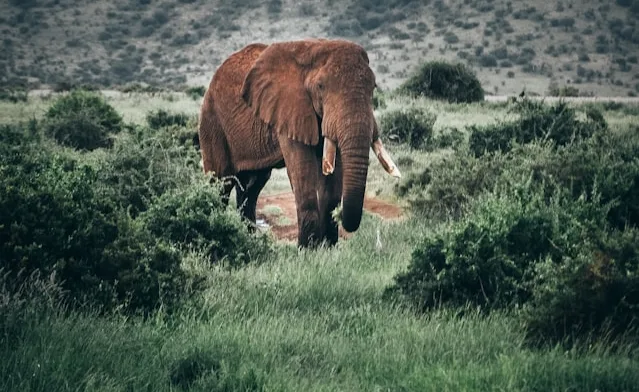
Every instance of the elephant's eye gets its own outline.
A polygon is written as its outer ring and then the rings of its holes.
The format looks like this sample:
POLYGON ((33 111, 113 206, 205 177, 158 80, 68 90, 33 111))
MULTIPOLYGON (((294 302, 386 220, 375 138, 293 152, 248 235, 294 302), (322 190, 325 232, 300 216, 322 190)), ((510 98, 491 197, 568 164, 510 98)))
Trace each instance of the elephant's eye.
POLYGON ((317 86, 318 86, 318 89, 323 90, 324 88, 324 86, 322 82, 319 82, 317 86))

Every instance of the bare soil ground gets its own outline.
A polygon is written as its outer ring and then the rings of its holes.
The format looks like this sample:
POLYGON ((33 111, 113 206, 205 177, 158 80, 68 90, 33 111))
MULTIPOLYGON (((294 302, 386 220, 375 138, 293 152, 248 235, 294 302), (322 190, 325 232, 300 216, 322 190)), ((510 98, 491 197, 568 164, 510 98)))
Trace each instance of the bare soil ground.
MULTIPOLYGON (((261 195, 258 201, 257 208, 257 215, 258 225, 261 223, 262 228, 268 226, 268 230, 272 231, 276 238, 280 240, 297 241, 297 220, 294 196, 292 192, 285 192, 268 195, 261 195)), ((401 207, 383 200, 366 196, 364 203, 364 210, 377 215, 386 220, 401 219, 403 216, 403 211, 401 207)), ((340 226, 339 233, 341 238, 348 238, 350 234, 346 233, 340 226)))

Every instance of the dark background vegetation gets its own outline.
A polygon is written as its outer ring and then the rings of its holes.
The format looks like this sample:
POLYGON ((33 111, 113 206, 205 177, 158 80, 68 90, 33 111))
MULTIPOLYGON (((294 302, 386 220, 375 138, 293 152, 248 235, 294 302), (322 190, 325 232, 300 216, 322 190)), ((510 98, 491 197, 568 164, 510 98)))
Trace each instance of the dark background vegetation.
POLYGON ((637 56, 639 48, 638 4, 636 0, 556 0, 535 4, 504 0, 342 0, 297 1, 287 0, 161 0, 120 0, 87 3, 73 0, 4 1, 0 7, 2 38, 0 45, 0 84, 11 87, 36 88, 40 87, 67 88, 71 85, 88 85, 121 89, 140 83, 158 88, 177 88, 206 85, 215 69, 230 53, 251 42, 268 42, 314 36, 347 38, 357 41, 368 50, 381 87, 392 90, 423 62, 433 60, 458 61, 473 68, 488 94, 517 94, 525 87, 530 93, 580 95, 636 95, 639 87, 637 56))

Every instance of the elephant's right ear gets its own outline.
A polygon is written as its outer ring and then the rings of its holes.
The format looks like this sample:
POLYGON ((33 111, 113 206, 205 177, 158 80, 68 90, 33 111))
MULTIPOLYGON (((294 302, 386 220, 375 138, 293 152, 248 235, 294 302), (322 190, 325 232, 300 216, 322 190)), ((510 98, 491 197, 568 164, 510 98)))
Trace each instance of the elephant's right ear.
POLYGON ((241 93, 241 97, 253 111, 256 116, 266 123, 273 125, 278 133, 284 133, 291 139, 310 145, 317 145, 319 141, 319 127, 316 114, 310 96, 305 87, 302 69, 296 58, 302 51, 307 50, 303 43, 290 43, 286 44, 273 44, 264 50, 248 73, 244 81, 241 93))

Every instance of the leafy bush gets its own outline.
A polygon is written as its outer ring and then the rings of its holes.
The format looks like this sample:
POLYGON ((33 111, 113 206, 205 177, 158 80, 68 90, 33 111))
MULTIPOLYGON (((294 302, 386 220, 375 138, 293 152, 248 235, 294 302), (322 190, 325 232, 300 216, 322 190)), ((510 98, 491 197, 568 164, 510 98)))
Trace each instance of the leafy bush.
POLYGON ((442 149, 446 148, 458 148, 463 142, 465 138, 463 132, 456 128, 446 128, 434 136, 433 141, 433 147, 442 149))
POLYGON ((186 94, 195 100, 203 97, 206 92, 206 87, 202 86, 196 86, 194 87, 190 87, 185 90, 186 94))
POLYGON ((380 127, 387 140, 396 143, 405 143, 414 148, 421 148, 425 147, 431 142, 433 134, 433 126, 438 116, 422 109, 414 107, 409 107, 398 110, 385 112, 380 118, 380 127))
POLYGON ((383 92, 376 88, 373 93, 372 103, 374 109, 382 109, 386 107, 386 100, 385 96, 383 92))
POLYGON ((83 150, 92 150, 102 147, 109 147, 112 143, 111 136, 120 132, 122 128, 122 117, 106 101, 102 96, 97 93, 80 90, 74 90, 68 95, 58 98, 49 108, 45 114, 45 133, 52 137, 58 142, 64 145, 83 150))
MULTIPOLYGON (((465 306, 468 302, 487 311, 515 307, 531 338, 578 336, 585 334, 620 334, 635 328, 639 318, 639 172, 639 136, 634 129, 609 131, 601 113, 593 107, 586 107, 587 122, 578 120, 575 112, 561 104, 549 107, 525 103, 527 112, 512 127, 536 135, 535 129, 545 129, 550 136, 531 140, 486 154, 462 148, 449 155, 435 156, 426 169, 408 176, 395 191, 407 198, 415 211, 428 217, 458 219, 426 237, 414 251, 408 271, 398 275, 388 295, 397 294, 424 309, 440 306, 465 306), (575 133, 582 136, 573 140, 567 136, 575 133)), ((496 127, 495 135, 512 129, 496 127)))
POLYGON ((246 225, 235 211, 226 208, 221 199, 220 193, 211 188, 210 184, 204 180, 190 187, 174 189, 163 194, 140 217, 154 236, 182 246, 191 247, 204 252, 214 263, 224 259, 231 265, 238 265, 252 260, 256 256, 266 254, 270 248, 265 236, 254 236, 250 234, 246 225))
POLYGON ((276 15, 281 13, 282 7, 282 1, 280 0, 269 0, 267 3, 267 10, 269 14, 274 14, 276 15))
POLYGON ((176 251, 154 238, 137 226, 125 227, 111 201, 99 192, 96 170, 67 158, 46 154, 6 155, 1 164, 0 188, 2 192, 0 207, 4 212, 0 218, 0 266, 15 274, 23 268, 27 273, 37 270, 44 276, 55 274, 74 303, 84 303, 107 308, 121 304, 131 309, 151 309, 161 301, 169 302, 166 292, 175 299, 185 285, 185 278, 178 269, 180 258, 176 251))
POLYGON ((528 100, 517 102, 513 109, 519 116, 518 120, 480 127, 476 126, 470 126, 469 149, 477 156, 493 152, 498 150, 507 151, 512 148, 513 142, 520 143, 528 143, 534 140, 549 140, 559 145, 563 145, 592 136, 595 132, 606 129, 606 125, 601 113, 593 110, 588 112, 588 121, 581 121, 577 119, 575 110, 562 101, 548 107, 542 102, 528 100))
POLYGON ((638 232, 611 230, 606 223, 607 207, 600 203, 597 194, 584 194, 576 200, 559 185, 545 186, 522 176, 512 179, 508 186, 497 192, 482 195, 473 202, 470 214, 440 231, 427 236, 414 250, 408 270, 395 277, 395 285, 388 289, 387 295, 400 294, 422 309, 444 306, 465 306, 469 303, 487 311, 510 308, 514 305, 525 308, 524 319, 532 335, 554 333, 544 337, 563 337, 571 333, 578 334, 604 328, 608 322, 622 332, 633 326, 639 319, 639 248, 636 241, 638 232))
POLYGON ((639 227, 639 163, 635 158, 639 153, 639 134, 632 130, 602 133, 577 143, 558 147, 549 141, 537 141, 527 144, 514 146, 511 151, 478 156, 466 148, 460 148, 451 155, 434 156, 427 167, 420 172, 410 173, 396 188, 396 193, 408 200, 414 210, 427 216, 438 217, 458 216, 464 213, 468 203, 479 195, 503 185, 509 176, 531 174, 536 182, 553 181, 569 190, 575 199, 584 193, 598 192, 603 203, 611 203, 607 220, 612 227, 622 229, 626 226, 639 227))
POLYGON ((28 96, 26 91, 17 89, 8 89, 2 88, 0 91, 0 101, 6 101, 14 103, 22 102, 26 102, 28 100, 28 96))
POLYGON ((157 109, 159 110, 149 112, 146 117, 147 123, 151 129, 159 129, 165 127, 176 126, 183 127, 187 126, 189 122, 190 116, 184 113, 173 113, 169 111, 162 109, 157 109))
POLYGON ((571 86, 562 86, 560 87, 556 85, 551 85, 549 88, 549 95, 551 96, 564 97, 575 97, 579 96, 579 91, 580 90, 575 87, 571 86))
POLYGON ((400 86, 399 90, 410 95, 427 97, 437 99, 443 99, 453 103, 482 101, 484 98, 484 91, 479 81, 472 71, 462 64, 451 64, 439 61, 432 61, 424 64, 406 81, 400 86))
POLYGON ((582 249, 575 257, 565 257, 560 264, 547 259, 535 264, 531 285, 535 288, 522 316, 528 330, 529 337, 542 342, 548 337, 566 337, 588 335, 593 336, 614 337, 629 333, 636 334, 639 318, 639 231, 635 230, 603 232, 595 245, 582 249))
POLYGON ((466 205, 477 196, 491 189, 496 185, 503 170, 506 165, 512 165, 504 155, 497 154, 488 159, 477 158, 471 154, 464 148, 451 155, 435 156, 428 166, 419 172, 409 172, 405 179, 396 186, 395 191, 397 195, 405 199, 409 204, 414 212, 427 217, 444 219, 450 217, 458 217, 464 213, 466 205))
POLYGON ((194 173, 201 173, 195 149, 177 143, 168 132, 154 133, 138 129, 139 134, 125 135, 117 143, 113 152, 94 156, 85 163, 41 139, 35 120, 26 128, 19 125, 2 127, 0 134, 0 210, 4 211, 0 216, 0 268, 10 272, 15 279, 37 270, 42 276, 56 275, 66 293, 65 298, 75 305, 85 304, 104 309, 119 307, 132 311, 150 311, 161 304, 169 308, 186 298, 198 288, 199 278, 180 268, 184 251, 190 249, 207 252, 212 260, 227 258, 233 264, 248 261, 269 248, 267 237, 255 237, 250 234, 237 213, 222 206, 219 192, 204 178, 195 179, 194 173))
POLYGON ((195 179, 195 175, 201 172, 199 165, 199 157, 195 149, 174 139, 172 133, 166 130, 154 137, 150 135, 143 129, 136 134, 123 136, 113 147, 113 152, 107 155, 101 160, 97 164, 100 183, 105 185, 104 191, 110 199, 114 201, 119 208, 125 208, 134 217, 148 208, 155 198, 174 188, 181 188, 189 186, 195 179))

